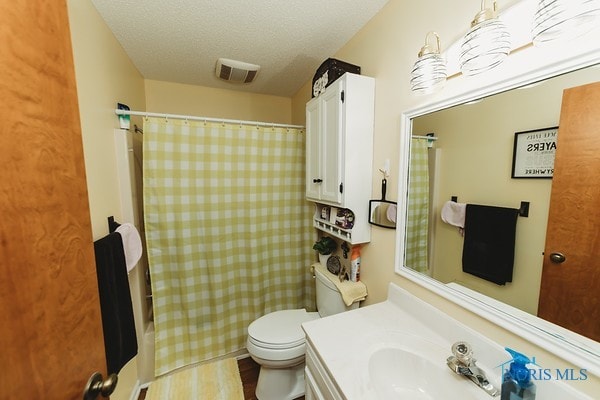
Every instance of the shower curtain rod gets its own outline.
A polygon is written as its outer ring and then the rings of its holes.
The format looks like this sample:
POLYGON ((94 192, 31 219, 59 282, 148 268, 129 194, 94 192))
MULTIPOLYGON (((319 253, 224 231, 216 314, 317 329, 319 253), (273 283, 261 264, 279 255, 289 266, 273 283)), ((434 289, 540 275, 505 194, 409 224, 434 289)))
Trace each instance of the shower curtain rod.
POLYGON ((437 137, 433 136, 426 136, 416 135, 412 135, 411 138, 416 139, 435 140, 433 141, 437 140, 437 137))
POLYGON ((147 117, 153 117, 190 120, 208 122, 227 123, 256 126, 271 127, 304 129, 304 126, 300 125, 295 125, 272 123, 253 121, 226 119, 222 119, 205 117, 191 116, 172 114, 135 111, 120 109, 115 109, 115 113, 118 115, 131 115, 147 117))

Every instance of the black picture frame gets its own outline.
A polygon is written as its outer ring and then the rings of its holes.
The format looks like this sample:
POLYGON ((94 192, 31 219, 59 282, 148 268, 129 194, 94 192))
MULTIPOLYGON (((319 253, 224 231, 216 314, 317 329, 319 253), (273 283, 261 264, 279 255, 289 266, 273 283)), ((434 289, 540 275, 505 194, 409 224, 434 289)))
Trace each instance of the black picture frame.
POLYGON ((547 128, 516 132, 514 138, 513 154, 511 178, 544 179, 552 179, 554 170, 554 162, 559 126, 547 128))

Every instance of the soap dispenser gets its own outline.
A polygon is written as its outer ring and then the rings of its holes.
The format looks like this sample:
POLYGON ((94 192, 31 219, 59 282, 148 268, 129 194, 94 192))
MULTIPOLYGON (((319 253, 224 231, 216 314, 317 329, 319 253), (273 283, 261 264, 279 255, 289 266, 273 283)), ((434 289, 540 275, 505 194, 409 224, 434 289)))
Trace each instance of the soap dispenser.
POLYGON ((501 400, 535 400, 536 390, 535 384, 531 380, 531 371, 525 366, 533 362, 528 357, 509 348, 505 348, 513 358, 508 370, 504 373, 501 388, 501 400))

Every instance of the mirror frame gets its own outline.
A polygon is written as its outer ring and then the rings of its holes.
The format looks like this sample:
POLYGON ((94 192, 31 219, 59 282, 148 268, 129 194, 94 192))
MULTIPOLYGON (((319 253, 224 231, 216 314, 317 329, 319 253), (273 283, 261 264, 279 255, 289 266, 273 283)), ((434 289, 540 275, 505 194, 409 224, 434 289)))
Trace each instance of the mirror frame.
POLYGON ((504 68, 500 71, 492 70, 485 78, 495 77, 495 81, 479 81, 484 83, 474 89, 458 90, 444 98, 443 92, 428 103, 402 112, 400 118, 400 136, 398 185, 398 228, 396 236, 395 272, 415 283, 501 327, 524 339, 541 347, 576 366, 586 369, 595 376, 600 376, 600 343, 566 329, 457 284, 444 284, 424 274, 414 271, 404 265, 405 224, 399 221, 405 221, 407 209, 408 179, 408 169, 410 153, 410 140, 413 118, 533 83, 568 72, 600 63, 600 48, 594 48, 590 44, 588 49, 574 49, 570 51, 555 50, 551 57, 541 57, 530 47, 513 56, 511 68, 504 68))

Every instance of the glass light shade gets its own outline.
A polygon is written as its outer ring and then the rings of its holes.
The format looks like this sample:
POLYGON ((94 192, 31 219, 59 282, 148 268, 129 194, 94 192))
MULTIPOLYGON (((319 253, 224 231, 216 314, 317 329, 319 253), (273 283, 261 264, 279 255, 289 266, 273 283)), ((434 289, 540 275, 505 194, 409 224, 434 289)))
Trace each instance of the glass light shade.
POLYGON ((434 53, 422 55, 415 63, 411 75, 411 87, 412 91, 422 94, 426 94, 431 93, 443 87, 447 77, 446 63, 440 54, 434 53))
POLYGON ((431 93, 443 87, 447 77, 446 62, 440 54, 441 50, 439 36, 434 32, 429 32, 426 36, 426 44, 421 49, 418 55, 418 58, 414 65, 411 75, 411 87, 412 91, 421 94, 426 94, 431 93), (435 36, 437 47, 435 50, 428 42, 430 36, 435 36))
POLYGON ((540 0, 537 11, 534 17, 534 22, 532 31, 533 43, 536 45, 542 45, 547 42, 556 41, 566 41, 582 35, 592 30, 600 25, 600 0, 540 0))
POLYGON ((463 74, 468 75, 475 75, 486 71, 493 68, 503 62, 510 52, 511 48, 510 35, 505 25, 497 18, 487 19, 474 25, 464 37, 459 58, 460 67, 463 74))

